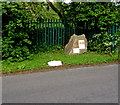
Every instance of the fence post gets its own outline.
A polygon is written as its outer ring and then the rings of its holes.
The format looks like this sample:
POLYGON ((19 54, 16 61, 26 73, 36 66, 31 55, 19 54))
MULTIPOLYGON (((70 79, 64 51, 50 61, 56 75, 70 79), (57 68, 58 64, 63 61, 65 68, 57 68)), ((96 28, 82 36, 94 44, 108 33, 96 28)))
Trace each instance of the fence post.
POLYGON ((44 38, 44 42, 47 43, 46 39, 47 40, 46 36, 47 37, 46 31, 47 19, 44 19, 44 26, 45 32, 44 30, 45 35, 44 38))
POLYGON ((47 19, 47 25, 48 25, 47 29, 48 27, 47 31, 49 32, 47 32, 48 38, 48 44, 50 44, 50 40, 49 31, 49 19, 47 19))
POLYGON ((55 19, 52 20, 53 24, 53 28, 52 26, 53 31, 52 34, 53 38, 53 42, 52 42, 54 46, 54 37, 55 39, 54 35, 54 31, 55 25, 54 26, 55 22, 55 19))
MULTIPOLYGON (((65 24, 63 27, 63 36, 64 34, 63 39, 63 45, 65 45, 65 24)), ((64 21, 63 19, 63 23, 64 25, 64 21)))
POLYGON ((113 53, 115 49, 114 42, 114 38, 115 37, 111 36, 112 46, 111 45, 112 49, 111 47, 111 53, 113 53))
POLYGON ((35 22, 34 20, 35 25, 36 23, 36 28, 35 28, 37 31, 37 39, 36 41, 38 46, 39 42, 38 39, 39 41, 38 33, 38 22, 35 22))
POLYGON ((115 25, 113 25, 112 28, 112 34, 116 33, 115 32, 115 25))
POLYGON ((53 45, 52 41, 53 37, 52 32, 53 34, 53 26, 52 22, 53 24, 52 19, 50 19, 51 28, 50 29, 50 34, 51 40, 50 41, 51 45, 53 45))

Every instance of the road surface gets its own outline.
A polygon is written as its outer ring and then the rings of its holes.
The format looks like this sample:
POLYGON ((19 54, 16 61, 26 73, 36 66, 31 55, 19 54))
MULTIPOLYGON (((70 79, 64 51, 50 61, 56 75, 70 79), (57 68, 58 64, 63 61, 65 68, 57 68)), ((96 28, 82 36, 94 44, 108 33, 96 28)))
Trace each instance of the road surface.
POLYGON ((113 64, 111 65, 101 66, 87 67, 71 69, 63 71, 40 72, 28 74, 24 74, 11 76, 4 76, 2 80, 3 84, 2 93, 3 91, 2 98, 3 103, 118 103, 118 66, 117 64, 113 64))

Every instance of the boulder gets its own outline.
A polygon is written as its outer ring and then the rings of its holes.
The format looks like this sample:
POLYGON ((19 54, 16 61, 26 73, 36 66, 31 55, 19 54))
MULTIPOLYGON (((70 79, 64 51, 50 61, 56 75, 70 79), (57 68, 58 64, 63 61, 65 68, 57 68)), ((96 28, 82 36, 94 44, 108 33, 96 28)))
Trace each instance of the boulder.
POLYGON ((65 52, 70 55, 73 54, 83 54, 81 53, 87 52, 87 40, 84 34, 80 35, 77 35, 73 34, 70 38, 69 42, 66 44, 65 48, 65 52))

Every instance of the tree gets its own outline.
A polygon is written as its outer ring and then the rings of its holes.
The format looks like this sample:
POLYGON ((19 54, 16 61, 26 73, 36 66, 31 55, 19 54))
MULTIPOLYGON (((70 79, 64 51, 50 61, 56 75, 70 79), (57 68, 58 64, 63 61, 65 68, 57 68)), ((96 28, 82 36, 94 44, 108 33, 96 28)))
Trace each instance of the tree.
POLYGON ((3 21, 2 19, 3 24, 1 25, 3 25, 2 29, 3 29, 2 35, 3 45, 3 49, 2 51, 3 55, 3 59, 8 59, 11 61, 15 61, 19 60, 20 61, 28 58, 31 52, 31 49, 34 44, 33 45, 33 40, 35 36, 31 34, 34 29, 33 25, 35 26, 36 24, 32 24, 32 27, 30 23, 32 21, 36 21, 39 17, 39 19, 52 18, 58 18, 58 17, 54 11, 49 9, 48 8, 48 4, 43 2, 11 2, 7 3, 5 2, 3 3, 2 4, 2 13, 3 21), (53 15, 48 15, 51 13, 53 15), (30 27, 32 28, 29 28, 30 27))
POLYGON ((107 30, 107 26, 108 27, 114 23, 120 21, 118 20, 120 16, 118 16, 119 12, 119 10, 118 6, 116 6, 111 2, 72 2, 68 4, 67 4, 63 2, 54 3, 48 1, 50 0, 47 0, 47 2, 52 9, 58 14, 61 20, 66 19, 69 21, 72 21, 75 25, 77 27, 85 30, 86 28, 90 30, 97 30, 98 32, 102 30, 102 31, 107 30))
POLYGON ((29 46, 31 43, 30 39, 29 41, 29 36, 27 32, 28 31, 23 28, 25 28, 25 24, 23 23, 27 23, 29 19, 31 19, 30 15, 31 15, 28 11, 27 13, 26 7, 22 7, 27 3, 16 3, 18 2, 14 3, 14 2, 12 3, 2 3, 2 11, 3 21, 2 19, 3 25, 2 39, 3 41, 3 51, 2 49, 3 56, 2 54, 3 58, 4 59, 9 58, 10 62, 13 58, 15 62, 17 60, 18 60, 22 61, 20 60, 26 59, 27 55, 28 57, 30 53, 29 49, 29 46))

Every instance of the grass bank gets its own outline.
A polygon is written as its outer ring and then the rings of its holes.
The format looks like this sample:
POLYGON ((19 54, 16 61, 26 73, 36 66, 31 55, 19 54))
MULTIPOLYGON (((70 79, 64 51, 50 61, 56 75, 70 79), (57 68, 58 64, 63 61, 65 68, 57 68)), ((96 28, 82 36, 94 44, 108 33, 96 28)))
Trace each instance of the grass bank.
POLYGON ((34 70, 32 71, 44 68, 50 68, 47 64, 48 61, 58 60, 62 61, 64 67, 64 65, 68 65, 85 64, 90 64, 103 63, 107 62, 116 61, 118 60, 118 55, 116 54, 111 56, 109 55, 103 54, 99 54, 95 52, 88 52, 83 54, 77 55, 68 55, 63 52, 62 52, 56 51, 58 52, 50 53, 43 53, 34 55, 31 59, 32 60, 26 60, 22 62, 17 62, 11 63, 4 61, 2 64, 2 73, 9 73, 23 71, 30 70, 34 70))

